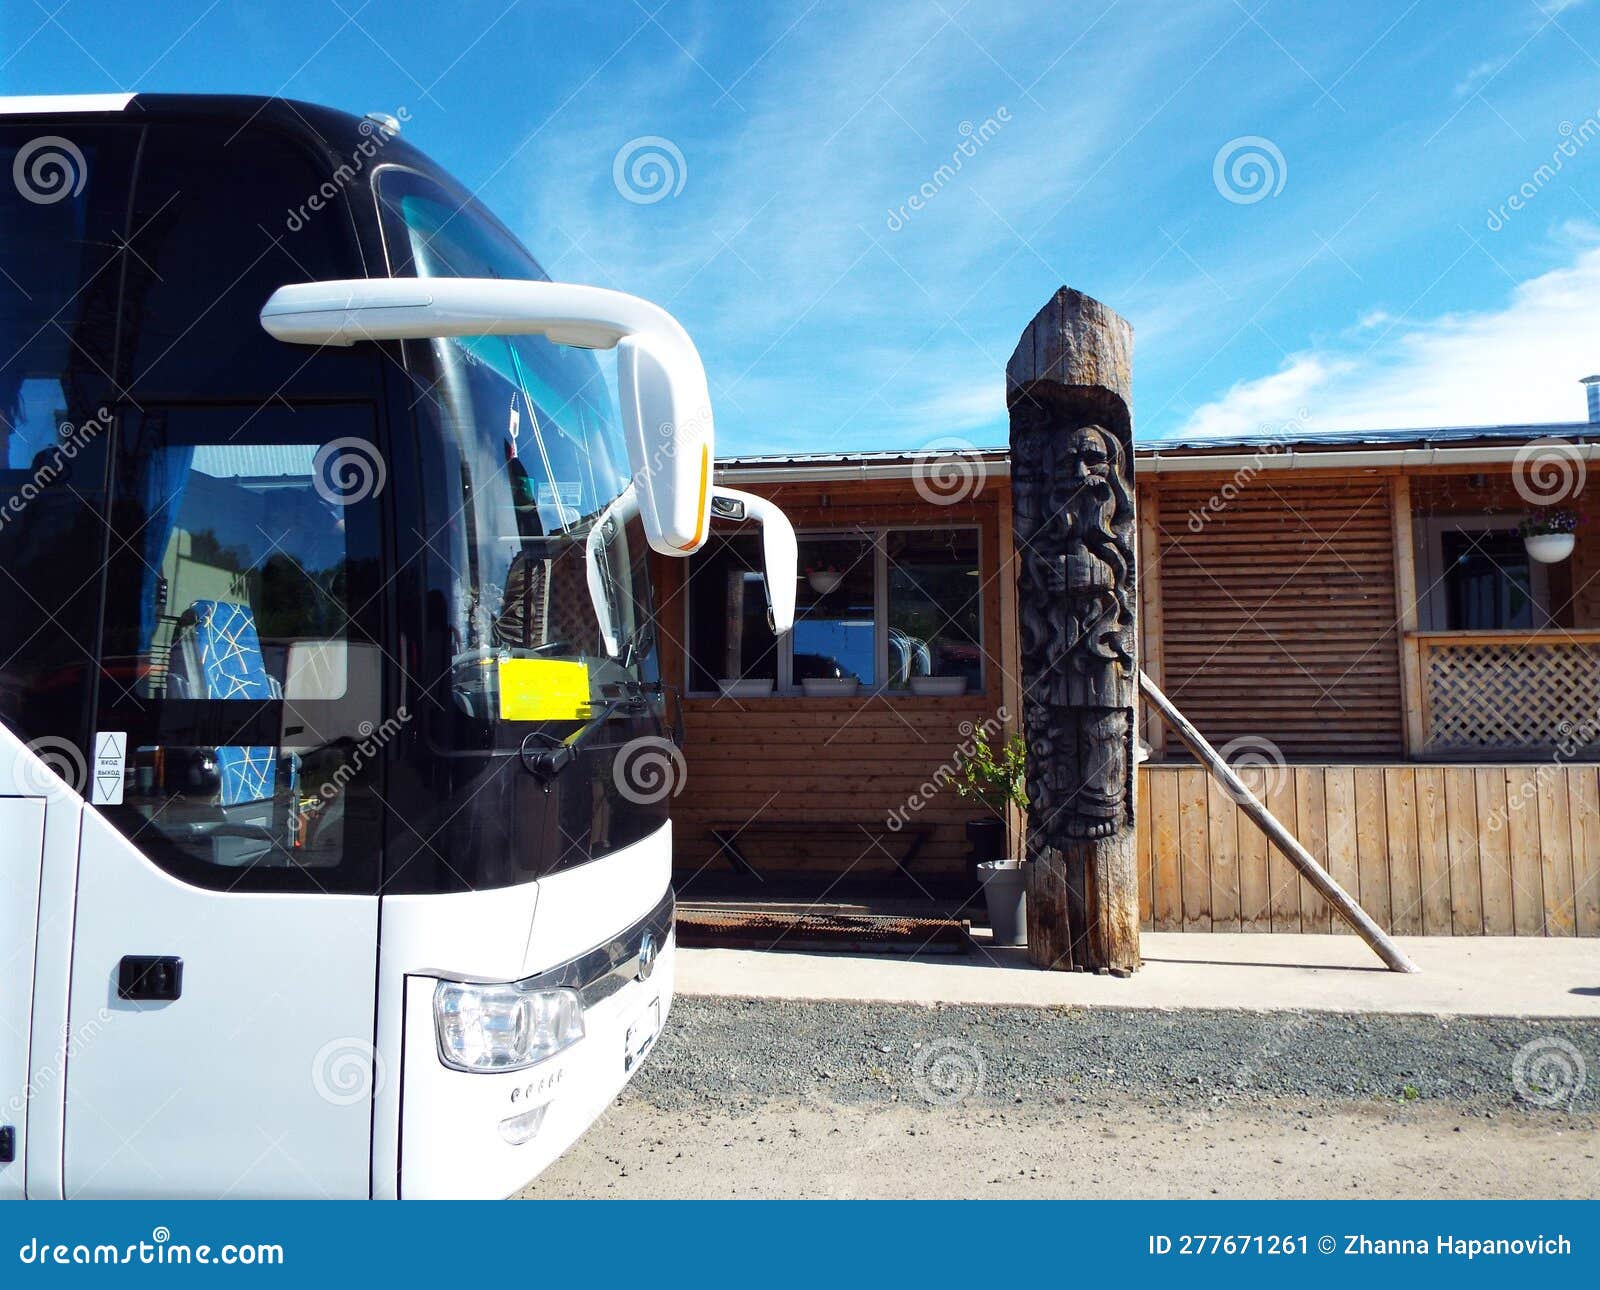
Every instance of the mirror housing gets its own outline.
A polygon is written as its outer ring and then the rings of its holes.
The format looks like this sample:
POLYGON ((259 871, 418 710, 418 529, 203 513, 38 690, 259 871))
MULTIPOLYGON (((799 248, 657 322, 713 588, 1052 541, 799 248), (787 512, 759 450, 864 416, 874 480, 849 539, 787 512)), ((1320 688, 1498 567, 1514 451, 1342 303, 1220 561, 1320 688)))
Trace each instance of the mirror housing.
POLYGON ((776 504, 765 498, 719 485, 713 487, 711 498, 711 518, 740 522, 753 520, 761 524, 765 584, 768 602, 768 624, 775 634, 780 635, 793 629, 798 573, 798 552, 796 535, 788 518, 776 504))
POLYGON ((458 278, 373 278, 291 284, 277 289, 261 310, 261 324, 272 336, 287 343, 348 346, 357 342, 535 333, 564 346, 618 350, 619 393, 634 489, 650 548, 667 556, 685 557, 703 545, 708 528, 714 429, 704 367, 688 334, 668 312, 637 297, 601 288, 543 281, 458 278))
MULTIPOLYGON (((798 553, 796 535, 786 515, 772 501, 741 491, 718 486, 712 488, 709 500, 712 518, 737 522, 756 521, 762 525, 764 576, 768 606, 768 625, 778 635, 793 629, 798 573, 798 553)), ((611 527, 624 525, 640 511, 637 496, 631 484, 593 523, 586 542, 585 557, 588 591, 607 655, 616 659, 621 651, 621 633, 612 616, 602 553, 611 527)))

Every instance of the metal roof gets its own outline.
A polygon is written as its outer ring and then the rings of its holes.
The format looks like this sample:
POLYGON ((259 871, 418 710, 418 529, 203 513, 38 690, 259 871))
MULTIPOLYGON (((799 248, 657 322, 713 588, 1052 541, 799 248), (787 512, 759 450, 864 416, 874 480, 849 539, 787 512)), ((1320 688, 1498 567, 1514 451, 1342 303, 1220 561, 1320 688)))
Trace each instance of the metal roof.
MULTIPOLYGON (((1525 443, 1549 436, 1576 443, 1600 442, 1600 425, 1584 421, 1511 425, 1429 427, 1334 431, 1305 431, 1297 434, 1267 433, 1233 436, 1172 437, 1135 442, 1136 458, 1188 453, 1225 454, 1262 448, 1293 449, 1296 453, 1374 448, 1425 448, 1442 445, 1525 443)), ((717 469, 729 471, 837 466, 880 466, 909 465, 932 456, 971 456, 999 462, 1009 459, 1008 446, 963 446, 948 442, 941 446, 917 450, 872 450, 843 453, 752 454, 718 458, 717 469)))
POLYGON ((1136 455, 1186 450, 1223 451, 1271 446, 1293 447, 1296 451, 1333 450, 1344 447, 1427 447, 1439 444, 1458 444, 1476 442, 1526 442, 1550 436, 1579 442, 1600 438, 1600 425, 1584 421, 1560 423, 1309 431, 1293 434, 1272 432, 1235 436, 1166 437, 1135 444, 1136 455))

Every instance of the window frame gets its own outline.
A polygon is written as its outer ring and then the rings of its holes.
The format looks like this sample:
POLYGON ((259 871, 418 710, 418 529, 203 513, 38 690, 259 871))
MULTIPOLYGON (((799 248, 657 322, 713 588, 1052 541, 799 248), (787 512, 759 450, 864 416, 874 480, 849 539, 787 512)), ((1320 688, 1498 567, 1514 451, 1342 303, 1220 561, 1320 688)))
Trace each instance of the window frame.
MULTIPOLYGON (((937 696, 915 695, 908 686, 895 687, 888 684, 889 628, 889 560, 886 537, 897 532, 973 533, 977 538, 978 614, 979 686, 967 690, 964 697, 986 696, 991 682, 985 590, 984 526, 975 520, 961 523, 898 523, 831 528, 814 526, 796 529, 796 541, 803 545, 808 538, 852 538, 870 541, 873 549, 873 665, 877 683, 860 686, 856 698, 876 696, 930 702, 949 702, 937 696)), ((778 637, 773 646, 777 652, 774 687, 771 698, 787 700, 808 698, 793 677, 793 631, 778 637)), ((681 635, 686 698, 720 698, 720 691, 688 688, 693 676, 691 598, 685 593, 681 635)))
MULTIPOLYGON (((1418 517, 1415 538, 1420 626, 1422 630, 1446 631, 1467 629, 1451 628, 1447 570, 1443 556, 1445 533, 1457 531, 1469 534, 1514 530, 1514 518, 1506 513, 1478 512, 1418 517)), ((1554 614, 1548 567, 1530 559, 1530 592, 1537 619, 1535 627, 1523 629, 1498 629, 1509 633, 1548 630, 1553 626, 1554 614)))
MULTIPOLYGON (((181 841, 153 827, 132 800, 97 807, 128 841, 170 877, 195 888, 247 893, 373 894, 378 888, 388 754, 386 742, 358 768, 358 777, 349 783, 340 860, 330 866, 222 865, 198 857, 181 841)), ((188 430, 163 444, 272 446, 287 439, 271 433, 274 424, 297 415, 331 413, 348 424, 329 424, 316 438, 322 444, 353 438, 365 440, 381 458, 385 427, 378 407, 369 400, 292 403, 287 409, 263 408, 253 403, 155 403, 143 409, 119 408, 112 430, 107 514, 103 517, 108 546, 107 577, 142 559, 119 529, 126 462, 132 457, 129 437, 141 418, 174 415, 205 431, 219 418, 244 417, 253 432, 222 437, 188 430)), ((164 747, 192 746, 168 742, 168 732, 196 727, 205 730, 280 717, 287 700, 180 699, 168 696, 141 698, 104 676, 96 688, 93 734, 110 729, 127 733, 129 746, 143 740, 164 747)), ((345 642, 377 646, 381 660, 378 717, 386 720, 393 712, 388 698, 394 693, 386 633, 388 591, 384 571, 392 567, 387 538, 392 489, 385 487, 345 503, 344 514, 365 541, 354 547, 346 533, 346 569, 357 568, 364 556, 372 561, 373 585, 350 588, 345 642)), ((102 631, 97 649, 99 667, 120 656, 107 653, 108 636, 102 631)), ((117 596, 102 590, 103 613, 128 598, 126 591, 117 596)), ((314 712, 322 700, 294 701, 308 713, 314 712)))

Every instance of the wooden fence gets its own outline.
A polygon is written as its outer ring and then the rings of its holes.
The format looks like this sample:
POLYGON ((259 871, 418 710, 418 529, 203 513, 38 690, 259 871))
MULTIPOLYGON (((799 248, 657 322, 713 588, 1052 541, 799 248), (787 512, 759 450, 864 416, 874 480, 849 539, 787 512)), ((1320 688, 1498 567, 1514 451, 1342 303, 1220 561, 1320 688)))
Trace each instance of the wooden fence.
MULTIPOLYGON (((1396 935, 1600 935, 1600 765, 1269 765, 1241 771, 1252 789, 1381 925, 1396 935)), ((1141 867, 1141 915, 1148 930, 1323 932, 1346 930, 1323 901, 1205 771, 1190 765, 1148 765, 1141 768, 1138 854, 1141 867)))

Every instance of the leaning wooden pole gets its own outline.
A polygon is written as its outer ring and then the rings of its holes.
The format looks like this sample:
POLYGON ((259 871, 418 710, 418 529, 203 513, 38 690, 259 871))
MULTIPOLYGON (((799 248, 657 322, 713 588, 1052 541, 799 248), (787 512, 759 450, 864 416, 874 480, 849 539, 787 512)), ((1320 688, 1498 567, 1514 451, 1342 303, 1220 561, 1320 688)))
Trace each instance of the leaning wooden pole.
POLYGON ((1061 288, 1027 326, 1007 366, 1022 703, 1027 752, 1028 953, 1031 963, 1051 969, 1131 974, 1140 965, 1137 867, 1134 852, 1134 717, 1136 690, 1136 523, 1134 509, 1131 392, 1132 328, 1116 312, 1079 292, 1061 288))
POLYGON ((1249 789, 1233 769, 1141 669, 1139 676, 1142 692, 1178 734, 1180 738, 1248 815, 1352 928, 1394 972, 1413 973, 1420 971, 1414 963, 1316 860, 1249 789))

